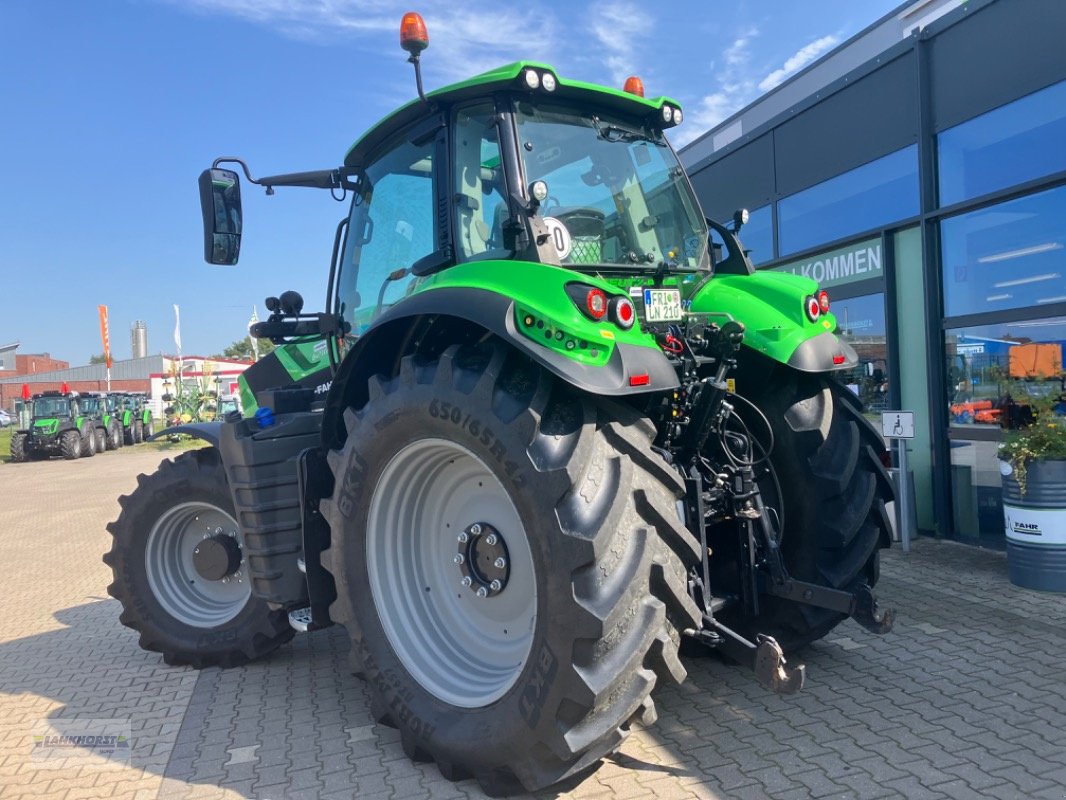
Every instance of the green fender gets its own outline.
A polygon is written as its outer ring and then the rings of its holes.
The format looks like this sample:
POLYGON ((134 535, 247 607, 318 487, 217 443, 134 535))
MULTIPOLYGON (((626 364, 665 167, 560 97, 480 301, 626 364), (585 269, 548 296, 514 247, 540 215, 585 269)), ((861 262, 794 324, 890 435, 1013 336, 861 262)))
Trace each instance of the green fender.
POLYGON ((818 372, 847 369, 859 363, 856 352, 835 334, 836 320, 832 313, 823 314, 813 321, 808 318, 805 310, 807 298, 818 294, 818 284, 811 279, 786 273, 758 272, 750 275, 731 274, 717 275, 696 288, 688 299, 691 311, 715 314, 738 320, 745 325, 744 345, 774 360, 805 372, 818 372))

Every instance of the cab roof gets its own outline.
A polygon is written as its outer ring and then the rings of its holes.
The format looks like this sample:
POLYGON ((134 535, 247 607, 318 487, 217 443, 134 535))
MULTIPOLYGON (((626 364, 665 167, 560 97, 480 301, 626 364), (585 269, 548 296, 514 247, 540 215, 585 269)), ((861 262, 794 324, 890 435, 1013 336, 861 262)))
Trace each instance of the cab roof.
POLYGON ((545 98, 585 101, 618 113, 643 117, 658 116, 664 104, 680 107, 676 100, 668 97, 645 98, 610 87, 561 78, 551 65, 530 61, 518 61, 427 93, 427 103, 414 99, 377 122, 349 149, 344 162, 347 167, 362 166, 377 147, 397 131, 429 115, 436 104, 447 105, 479 97, 487 97, 495 92, 511 90, 545 98), (551 73, 555 78, 557 87, 552 93, 542 89, 529 89, 523 78, 525 69, 534 69, 540 73, 551 73))

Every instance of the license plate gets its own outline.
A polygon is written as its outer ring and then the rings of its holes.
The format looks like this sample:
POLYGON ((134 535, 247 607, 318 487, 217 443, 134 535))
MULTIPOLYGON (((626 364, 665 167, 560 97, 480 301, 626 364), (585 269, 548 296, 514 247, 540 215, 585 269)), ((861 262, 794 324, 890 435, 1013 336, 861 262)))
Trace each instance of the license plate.
POLYGON ((645 318, 648 322, 679 321, 682 317, 680 289, 655 289, 645 288, 644 295, 645 318))

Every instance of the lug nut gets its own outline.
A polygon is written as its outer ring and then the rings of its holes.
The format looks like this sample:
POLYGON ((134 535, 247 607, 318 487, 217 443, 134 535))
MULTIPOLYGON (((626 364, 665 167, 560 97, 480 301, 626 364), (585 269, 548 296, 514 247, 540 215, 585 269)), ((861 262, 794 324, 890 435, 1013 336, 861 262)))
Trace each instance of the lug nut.
POLYGON ((498 569, 504 569, 506 566, 506 560, 502 557, 498 557, 494 562, 494 566, 498 569))
POLYGON ((460 554, 455 555, 453 560, 456 565, 462 565, 465 560, 464 555, 460 554))
POLYGON ((486 598, 488 594, 487 589, 483 586, 478 588, 476 593, 479 598, 486 598))
POLYGON ((469 539, 469 535, 464 531, 459 533, 457 538, 459 543, 466 543, 469 539))
POLYGON ((199 554, 200 551, 198 546, 194 550, 194 554, 199 554))
POLYGON ((502 583, 497 579, 495 579, 491 582, 490 587, 492 591, 497 592, 502 588, 502 583))
POLYGON ((497 536, 493 533, 490 533, 486 538, 486 543, 491 546, 495 545, 498 540, 497 536))
POLYGON ((461 581, 462 586, 466 587, 470 587, 472 584, 472 579, 468 576, 464 576, 461 581))
POLYGON ((471 534, 476 536, 480 534, 482 529, 480 523, 474 523, 469 529, 471 534))

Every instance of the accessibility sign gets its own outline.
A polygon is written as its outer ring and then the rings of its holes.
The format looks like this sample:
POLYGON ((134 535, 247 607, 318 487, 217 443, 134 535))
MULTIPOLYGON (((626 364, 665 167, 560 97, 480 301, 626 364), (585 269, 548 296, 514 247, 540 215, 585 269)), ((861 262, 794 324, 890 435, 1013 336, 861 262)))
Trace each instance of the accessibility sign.
POLYGON ((884 411, 881 416, 882 428, 882 433, 885 438, 896 439, 913 439, 915 436, 914 411, 884 411))

